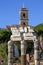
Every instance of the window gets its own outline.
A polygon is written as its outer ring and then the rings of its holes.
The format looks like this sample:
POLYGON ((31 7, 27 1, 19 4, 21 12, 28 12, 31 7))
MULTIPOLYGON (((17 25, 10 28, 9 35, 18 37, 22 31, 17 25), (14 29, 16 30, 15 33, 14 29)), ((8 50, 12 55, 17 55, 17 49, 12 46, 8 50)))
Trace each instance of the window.
POLYGON ((23 20, 25 17, 25 13, 23 13, 23 20))
POLYGON ((26 25, 24 21, 23 23, 24 27, 26 25))

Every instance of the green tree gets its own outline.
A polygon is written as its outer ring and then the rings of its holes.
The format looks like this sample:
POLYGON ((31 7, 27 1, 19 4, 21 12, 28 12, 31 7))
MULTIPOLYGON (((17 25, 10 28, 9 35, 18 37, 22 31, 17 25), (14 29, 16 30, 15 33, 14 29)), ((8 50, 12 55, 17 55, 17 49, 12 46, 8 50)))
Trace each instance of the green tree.
POLYGON ((41 36, 39 35, 43 36, 43 23, 41 24, 40 24, 34 27, 34 31, 36 32, 37 36, 41 36))
POLYGON ((40 57, 43 57, 43 50, 42 46, 43 42, 43 23, 41 24, 40 24, 34 27, 34 29, 36 33, 40 40, 40 48, 41 50, 40 57))
POLYGON ((11 31, 3 29, 0 29, 0 40, 1 42, 5 42, 6 40, 6 42, 10 39, 11 33, 11 31))
POLYGON ((4 43, 0 44, 0 57, 5 61, 7 61, 7 54, 8 50, 7 43, 2 44, 4 43))

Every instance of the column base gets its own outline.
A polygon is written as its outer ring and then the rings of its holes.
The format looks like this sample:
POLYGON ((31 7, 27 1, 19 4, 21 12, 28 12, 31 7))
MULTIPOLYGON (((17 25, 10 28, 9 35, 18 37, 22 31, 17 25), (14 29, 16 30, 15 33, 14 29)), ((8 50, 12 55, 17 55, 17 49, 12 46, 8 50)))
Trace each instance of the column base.
POLYGON ((21 55, 21 65, 26 65, 26 55, 21 55))

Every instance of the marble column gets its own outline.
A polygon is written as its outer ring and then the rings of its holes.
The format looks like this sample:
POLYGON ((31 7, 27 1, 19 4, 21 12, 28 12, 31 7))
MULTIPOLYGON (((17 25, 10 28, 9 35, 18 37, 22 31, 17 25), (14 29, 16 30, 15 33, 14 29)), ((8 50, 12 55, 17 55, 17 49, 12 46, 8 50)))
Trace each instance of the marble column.
POLYGON ((23 39, 21 42, 21 65, 26 65, 26 43, 23 39))
POLYGON ((39 45, 37 40, 35 40, 34 43, 34 57, 35 65, 40 65, 40 61, 39 50, 39 45))
POLYGON ((8 65, 13 65, 13 43, 10 39, 10 41, 8 41, 8 65))

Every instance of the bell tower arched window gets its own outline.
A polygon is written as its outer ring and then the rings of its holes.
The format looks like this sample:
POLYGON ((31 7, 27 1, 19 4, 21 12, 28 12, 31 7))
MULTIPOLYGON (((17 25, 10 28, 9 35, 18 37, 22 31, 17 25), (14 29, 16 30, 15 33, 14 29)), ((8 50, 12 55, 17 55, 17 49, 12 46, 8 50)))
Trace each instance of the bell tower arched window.
POLYGON ((25 19, 25 13, 23 13, 23 19, 25 19))

